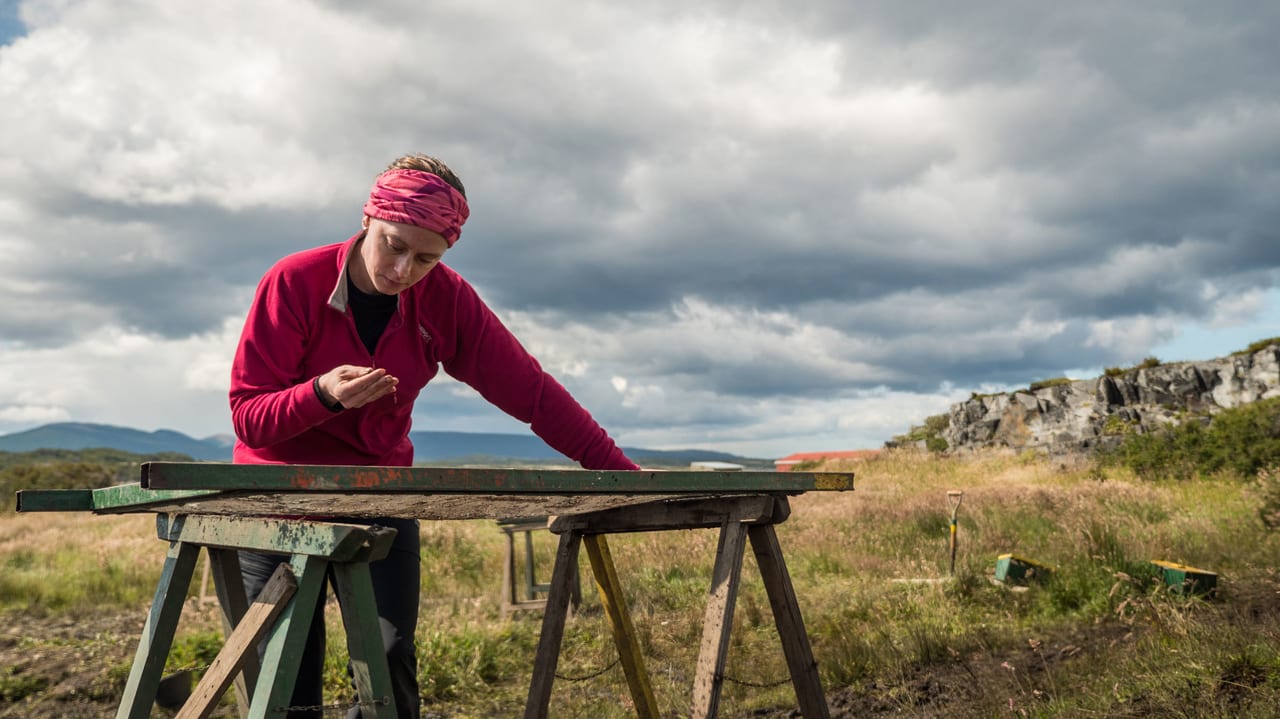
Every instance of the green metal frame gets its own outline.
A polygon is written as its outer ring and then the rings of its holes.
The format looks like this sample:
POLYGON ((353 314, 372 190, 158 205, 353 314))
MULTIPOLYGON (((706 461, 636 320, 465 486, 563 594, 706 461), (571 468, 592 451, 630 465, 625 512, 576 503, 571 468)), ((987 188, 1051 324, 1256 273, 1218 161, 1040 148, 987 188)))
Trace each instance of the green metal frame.
POLYGON ((17 492, 17 512, 63 511, 81 511, 108 512, 126 510, 147 511, 148 507, 177 501, 218 496, 221 492, 205 490, 144 490, 137 483, 94 489, 38 490, 21 490, 17 492))

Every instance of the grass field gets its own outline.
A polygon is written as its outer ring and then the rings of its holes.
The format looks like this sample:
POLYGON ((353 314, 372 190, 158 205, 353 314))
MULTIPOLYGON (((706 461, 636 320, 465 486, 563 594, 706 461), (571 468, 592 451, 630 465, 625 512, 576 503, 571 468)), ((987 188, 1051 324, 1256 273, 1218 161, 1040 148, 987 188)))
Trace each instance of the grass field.
MULTIPOLYGON (((857 491, 794 497, 792 517, 778 529, 834 716, 991 717, 1272 717, 1280 703, 1280 581, 1276 574, 1277 538, 1258 517, 1264 499, 1253 485, 1223 476, 1176 482, 1140 481, 1124 470, 1009 453, 947 459, 913 453, 883 453, 879 458, 825 468, 856 471, 857 491), (1218 591, 1211 599, 1184 595, 1153 579, 1150 559, 1182 563, 1218 573, 1218 591), (990 580, 998 554, 1014 553, 1055 568, 1049 580, 1020 589, 990 580), (949 576, 949 490, 963 491, 956 575, 949 576)), ((113 712, 164 554, 149 516, 108 517, 0 514, 0 716, 107 717, 113 712)), ((422 524, 424 580, 418 644, 425 717, 518 717, 522 711, 541 616, 532 612, 503 617, 499 597, 503 536, 492 522, 432 522, 422 524)), ((716 541, 713 530, 610 537, 610 544, 665 717, 686 717, 716 541)), ((733 628, 721 717, 793 716, 794 702, 767 601, 749 552, 733 628)), ((552 716, 605 718, 635 716, 585 559, 584 606, 567 627, 552 707, 552 716)), ((207 664, 219 647, 221 633, 215 610, 191 600, 169 668, 207 664)), ((348 698, 340 626, 331 610, 328 674, 332 702, 348 698)), ((544 535, 539 558, 542 577, 550 576, 551 538, 544 535)), ((235 714, 225 703, 218 716, 235 714)))

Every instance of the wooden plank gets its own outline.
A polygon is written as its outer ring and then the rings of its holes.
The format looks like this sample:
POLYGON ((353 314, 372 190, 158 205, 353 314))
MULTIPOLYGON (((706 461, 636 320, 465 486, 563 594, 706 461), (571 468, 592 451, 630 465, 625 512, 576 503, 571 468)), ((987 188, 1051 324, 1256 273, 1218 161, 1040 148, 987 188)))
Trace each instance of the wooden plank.
POLYGON ((395 534, 394 530, 354 524, 258 518, 199 515, 174 515, 158 514, 157 529, 160 538, 172 541, 184 541, 207 546, 255 550, 289 554, 325 557, 335 561, 351 561, 364 552, 372 550, 382 552, 368 561, 386 556, 395 534))
POLYGON ((555 517, 549 524, 550 532, 559 533, 572 529, 587 534, 623 533, 719 527, 730 519, 741 522, 780 522, 776 515, 779 506, 788 506, 771 495, 756 495, 744 497, 724 497, 669 500, 630 507, 624 507, 581 515, 555 517))
MULTIPOLYGON (((248 604, 237 550, 208 547, 207 552, 210 569, 221 613, 224 637, 229 637, 248 611, 248 604)), ((234 681, 239 719, 247 719, 251 698, 251 690, 257 683, 260 667, 257 651, 247 654, 234 681)))
POLYGON ((141 487, 152 490, 297 491, 574 494, 595 493, 650 493, 793 492, 853 489, 853 473, 672 471, 613 471, 487 468, 279 465, 150 462, 141 466, 141 487))
POLYGON ((147 490, 142 490, 143 494, 113 507, 95 507, 95 512, 107 514, 165 512, 183 514, 208 514, 269 517, 289 516, 358 518, 397 517, 430 520, 493 519, 515 513, 537 514, 542 516, 584 513, 680 496, 667 494, 598 494, 560 495, 498 494, 440 494, 422 493, 298 491, 282 492, 230 492, 208 491, 199 496, 160 502, 144 495, 147 490))
POLYGON ((575 582, 581 537, 575 532, 567 532, 560 536, 550 589, 544 615, 538 646, 536 650, 529 694, 523 719, 547 719, 550 700, 568 608, 575 582))
POLYGON ((194 571, 199 550, 199 546, 174 541, 170 547, 141 637, 132 667, 117 713, 117 719, 146 719, 150 716, 159 683, 194 571))
MULTIPOLYGON (((118 495, 113 503, 97 502, 93 512, 101 514, 144 513, 198 514, 249 517, 271 517, 290 516, 354 518, 400 517, 429 520, 495 519, 517 513, 545 516, 576 515, 659 501, 709 496, 704 492, 677 494, 581 494, 543 495, 517 494, 440 494, 422 493, 297 491, 283 492, 226 492, 203 490, 173 490, 175 497, 165 500, 161 494, 132 485, 133 496, 118 495)), ((760 492, 738 492, 715 495, 727 497, 750 495, 760 492)))
POLYGON ((725 666, 745 546, 747 525, 730 520, 722 526, 713 573, 711 589, 705 615, 701 646, 695 672, 692 717, 696 719, 708 719, 717 716, 725 666))
POLYGON ((598 590, 611 627, 624 672, 638 716, 642 719, 658 719, 660 715, 649 677, 644 664, 643 655, 607 543, 604 535, 585 535, 583 540, 596 580, 598 590))
POLYGON ((289 565, 280 564, 212 662, 190 697, 174 719, 207 719, 249 656, 256 655, 257 645, 270 629, 288 601, 296 591, 297 585, 289 565))
POLYGON ((811 719, 829 719, 830 713, 795 594, 773 525, 751 526, 748 531, 753 550, 773 612, 800 709, 804 717, 811 719))

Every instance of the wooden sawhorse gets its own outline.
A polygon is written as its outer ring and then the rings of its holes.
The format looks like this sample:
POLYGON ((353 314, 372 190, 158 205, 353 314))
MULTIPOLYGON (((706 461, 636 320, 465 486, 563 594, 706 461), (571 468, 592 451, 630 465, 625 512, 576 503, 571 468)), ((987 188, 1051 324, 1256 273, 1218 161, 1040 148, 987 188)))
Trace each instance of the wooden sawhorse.
POLYGON ((809 719, 829 719, 829 711, 793 588, 773 526, 789 517, 789 503, 784 495, 759 494, 681 499, 561 517, 552 522, 549 529, 560 536, 524 719, 546 719, 580 547, 585 544, 639 718, 656 719, 660 716, 604 534, 720 527, 720 534, 693 688, 692 718, 707 719, 717 716, 734 610, 746 543, 749 539, 763 579, 801 712, 809 719))
POLYGON ((157 514, 157 535, 171 544, 116 719, 145 719, 149 717, 201 547, 206 547, 228 637, 225 645, 178 715, 179 719, 206 718, 237 674, 236 690, 241 718, 258 719, 279 715, 275 709, 288 705, 296 682, 296 668, 330 568, 343 598, 341 604, 354 683, 366 718, 389 719, 396 715, 369 572, 369 562, 386 557, 396 530, 366 525, 226 516, 157 514), (246 600, 237 551, 252 550, 290 555, 289 569, 279 569, 251 607, 246 600), (258 661, 257 644, 270 631, 270 638, 260 667, 258 661))
MULTIPOLYGON (((505 518, 497 520, 499 528, 505 535, 505 547, 502 584, 502 610, 505 615, 518 610, 542 610, 546 604, 546 597, 538 598, 537 594, 549 592, 550 584, 537 583, 533 542, 533 532, 548 529, 548 517, 505 518), (524 534, 523 575, 523 594, 518 591, 516 578, 518 574, 514 534, 524 534)), ((571 600, 572 607, 576 609, 580 603, 581 596, 580 583, 575 572, 571 600)))

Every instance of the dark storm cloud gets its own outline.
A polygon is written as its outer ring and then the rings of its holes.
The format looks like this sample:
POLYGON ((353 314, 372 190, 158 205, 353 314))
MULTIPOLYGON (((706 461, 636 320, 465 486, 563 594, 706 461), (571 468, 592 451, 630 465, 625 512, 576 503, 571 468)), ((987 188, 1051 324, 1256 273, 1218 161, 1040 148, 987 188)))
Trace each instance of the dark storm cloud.
MULTIPOLYGON (((816 426, 855 425, 837 405, 891 407, 945 388, 1025 382, 1070 370, 1135 362, 1184 322, 1230 320, 1280 283, 1280 43, 1280 5, 1145 2, 1065 5, 769 1, 544 8, 325 3, 290 13, 291 34, 261 32, 287 21, 268 5, 246 4, 225 32, 209 32, 223 14, 134 11, 119 41, 100 42, 111 13, 91 3, 42 7, 23 41, 0 49, 0 80, 19 99, 1 111, 10 144, 0 165, 0 245, 8 253, 0 330, 6 343, 51 346, 114 324, 170 340, 219 329, 243 313, 251 290, 271 262, 294 250, 342 240, 354 232, 369 180, 392 156, 416 150, 439 155, 464 179, 474 214, 447 258, 585 401, 611 421, 634 429, 763 427, 761 411, 799 423, 808 407, 816 426), (159 65, 131 48, 156 46, 170 59, 159 65)), ((463 397, 439 405, 467 422, 483 422, 463 397)))
MULTIPOLYGON (((1280 56, 1256 15, 1190 5, 1046 9, 1004 5, 961 14, 855 3, 847 16, 830 7, 809 28, 844 49, 846 90, 855 93, 860 82, 921 84, 950 95, 962 110, 953 121, 989 145, 977 154, 960 139, 893 148, 898 167, 876 166, 865 148, 739 126, 727 131, 747 152, 714 149, 723 136, 678 117, 665 125, 686 127, 685 154, 706 150, 707 164, 671 162, 671 183, 681 190, 698 186, 680 171, 694 167, 713 193, 677 195, 634 234, 609 219, 619 194, 613 185, 581 187, 581 209, 594 220, 563 234, 540 228, 535 242, 503 249, 517 266, 539 267, 537 272, 491 279, 476 269, 500 303, 576 316, 660 310, 691 294, 713 304, 808 313, 814 303, 874 303, 917 288, 938 308, 964 298, 975 314, 949 328, 890 314, 832 325, 852 335, 874 333, 891 349, 882 360, 911 370, 917 386, 935 381, 973 382, 1119 360, 1136 349, 1087 342, 1091 323, 1140 321, 1150 317, 1210 318, 1215 311, 1205 286, 1229 296, 1274 286, 1280 255, 1274 198, 1280 142, 1275 74, 1280 56), (919 188, 939 166, 953 166, 961 179, 1006 176, 998 202, 975 213, 1020 213, 1029 232, 914 226, 908 214, 889 227, 859 211, 869 191, 919 188), (1005 357, 998 352, 970 361, 939 351, 920 363, 903 358, 896 338, 929 330, 939 345, 963 343, 975 324, 995 328, 1014 326, 1029 312, 1065 327, 1005 357)), ((724 390, 760 383, 732 380, 732 368, 716 363, 724 390)))
POLYGON ((12 341, 34 346, 54 345, 101 326, 116 324, 138 332, 176 339, 217 329, 227 317, 246 312, 251 290, 268 267, 285 254, 332 242, 341 242, 358 230, 358 197, 347 207, 302 214, 290 211, 253 209, 233 212, 204 203, 142 207, 69 193, 45 195, 31 205, 46 221, 14 230, 13 239, 33 250, 9 266, 20 271, 24 280, 11 289, 11 308, 28 307, 31 312, 15 311, 0 316, 0 334, 12 341))

